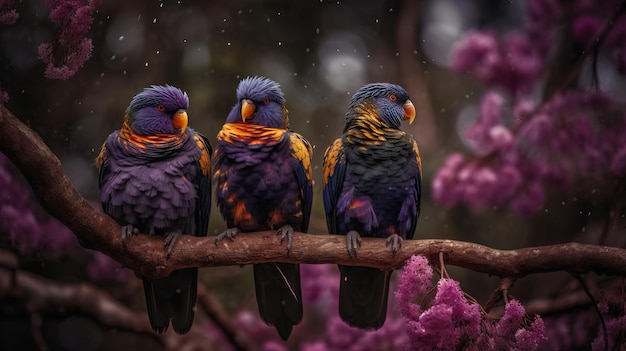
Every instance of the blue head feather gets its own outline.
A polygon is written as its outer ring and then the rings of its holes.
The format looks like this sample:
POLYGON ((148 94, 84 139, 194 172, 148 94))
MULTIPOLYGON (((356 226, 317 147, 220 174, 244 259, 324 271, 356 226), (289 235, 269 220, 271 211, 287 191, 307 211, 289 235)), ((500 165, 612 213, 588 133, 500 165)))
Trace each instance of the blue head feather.
POLYGON ((284 96, 279 84, 272 80, 264 77, 255 76, 244 79, 239 83, 236 93, 237 95, 237 102, 229 114, 226 121, 228 123, 242 122, 241 111, 242 101, 245 99, 251 100, 255 106, 255 112, 252 119, 248 121, 254 124, 277 128, 285 128, 287 123, 283 108, 285 101, 284 96))
POLYGON ((358 111, 360 106, 369 103, 374 105, 381 121, 389 127, 399 129, 402 123, 404 114, 403 106, 409 98, 408 94, 401 86, 389 83, 370 83, 359 88, 353 96, 346 114, 346 126, 358 119, 358 111), (396 95, 396 101, 391 101, 389 97, 392 95, 396 95))
POLYGON ((133 97, 126 112, 132 128, 136 133, 145 135, 156 134, 174 134, 178 132, 172 125, 172 118, 173 114, 180 110, 188 110, 189 102, 187 94, 178 88, 169 85, 161 86, 154 85, 145 89, 140 93, 133 97), (161 111, 158 106, 162 106, 161 111))

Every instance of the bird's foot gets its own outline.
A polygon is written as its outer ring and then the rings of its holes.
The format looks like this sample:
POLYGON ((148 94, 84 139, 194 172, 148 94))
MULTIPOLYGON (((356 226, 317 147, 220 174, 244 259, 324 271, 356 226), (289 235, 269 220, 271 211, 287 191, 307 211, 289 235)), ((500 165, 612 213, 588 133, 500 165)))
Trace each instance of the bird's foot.
POLYGON ((123 245, 125 246, 127 241, 130 241, 133 235, 138 233, 138 228, 134 227, 134 226, 129 224, 129 225, 122 226, 121 237, 123 245))
POLYGON ((289 252, 292 243, 292 239, 294 231, 292 226, 288 224, 286 224, 277 230, 277 235, 278 235, 280 239, 280 240, 281 245, 286 238, 287 241, 287 252, 289 252))
POLYGON ((346 235, 347 250, 349 255, 349 256, 353 257, 352 256, 356 257, 357 251, 361 244, 361 237, 359 233, 353 230, 350 230, 346 235))
POLYGON ((220 234, 216 236, 215 241, 215 245, 217 246, 219 242, 226 238, 227 238, 232 241, 234 241, 235 237, 240 233, 240 229, 236 227, 232 227, 234 228, 229 228, 220 234))
POLYGON ((164 242, 164 246, 167 252, 167 258, 169 258, 175 246, 182 235, 182 231, 176 231, 172 232, 166 233, 164 242))
POLYGON ((397 234, 392 234, 387 238, 385 242, 385 246, 388 246, 390 242, 391 244, 392 242, 392 254, 394 257, 398 250, 401 246, 404 239, 399 235, 397 234))

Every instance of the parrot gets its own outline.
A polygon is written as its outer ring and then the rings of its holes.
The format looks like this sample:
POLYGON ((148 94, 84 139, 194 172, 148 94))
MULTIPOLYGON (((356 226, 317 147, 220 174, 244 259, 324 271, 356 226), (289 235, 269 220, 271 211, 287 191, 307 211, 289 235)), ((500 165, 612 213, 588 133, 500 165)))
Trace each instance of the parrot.
MULTIPOLYGON (((279 84, 265 77, 255 76, 241 80, 236 90, 237 101, 218 134, 213 160, 214 170, 213 179, 216 195, 216 203, 227 225, 227 229, 216 237, 215 244, 226 238, 232 240, 240 233, 270 230, 276 230, 281 244, 286 240, 287 253, 290 248, 294 231, 307 232, 312 202, 312 148, 309 142, 300 135, 290 130, 289 119, 284 96, 279 84)), ((294 326, 302 320, 303 312, 300 279, 300 268, 298 264, 276 263, 253 264, 254 283, 258 308, 261 317, 266 324, 274 326, 282 339, 287 340, 294 326)))
MULTIPOLYGON (((412 239, 420 212, 421 196, 422 168, 418 145, 412 136, 400 130, 403 120, 408 120, 410 125, 415 117, 415 108, 407 93, 401 86, 389 83, 370 83, 359 88, 353 95, 345 115, 345 124, 342 136, 336 139, 325 151, 323 162, 323 201, 328 233, 345 235, 348 254, 356 256, 362 237, 386 238, 385 246, 391 245, 392 256, 396 254, 404 239, 412 239)), ((389 284, 392 271, 366 267, 340 265, 339 314, 342 320, 352 326, 367 330, 379 329, 384 323, 386 316, 389 284)))
MULTIPOLYGON (((188 95, 178 88, 168 85, 152 85, 133 97, 125 113, 121 129, 113 132, 106 139, 96 160, 99 171, 100 196, 104 212, 122 226, 121 240, 125 245, 137 232, 164 237, 164 249, 169 257, 182 233, 206 237, 211 206, 211 163, 212 149, 208 138, 188 127, 188 95)), ((171 321, 173 330, 179 334, 187 333, 193 324, 195 303, 197 298, 197 283, 198 267, 173 271, 169 276, 158 279, 142 277, 149 320, 154 331, 160 334, 167 330, 171 321)))

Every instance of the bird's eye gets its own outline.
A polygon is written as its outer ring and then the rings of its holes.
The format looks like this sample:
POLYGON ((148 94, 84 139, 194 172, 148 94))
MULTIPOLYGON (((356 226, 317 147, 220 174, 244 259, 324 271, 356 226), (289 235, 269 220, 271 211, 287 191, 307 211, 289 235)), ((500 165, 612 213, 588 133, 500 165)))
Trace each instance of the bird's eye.
POLYGON ((397 100, 397 96, 394 94, 392 94, 388 96, 388 99, 392 102, 396 102, 397 100))
POLYGON ((165 106, 161 104, 157 106, 157 110, 161 112, 164 112, 165 110, 165 106))
POLYGON ((269 104, 270 101, 269 98, 265 98, 267 99, 264 99, 263 103, 266 105, 269 104))

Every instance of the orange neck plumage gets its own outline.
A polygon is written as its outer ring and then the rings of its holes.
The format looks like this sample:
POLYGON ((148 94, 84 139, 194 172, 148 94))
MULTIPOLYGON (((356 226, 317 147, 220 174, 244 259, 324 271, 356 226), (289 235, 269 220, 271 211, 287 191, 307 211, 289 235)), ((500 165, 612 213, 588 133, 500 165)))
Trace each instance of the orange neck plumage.
POLYGON ((250 123, 225 123, 218 135, 218 139, 230 143, 234 141, 243 141, 249 144, 266 144, 269 142, 277 142, 282 139, 286 129, 274 128, 262 126, 250 123))
POLYGON ((135 133, 130 126, 129 122, 125 121, 120 131, 120 137, 126 142, 131 144, 140 149, 146 149, 149 145, 150 147, 159 146, 165 146, 173 148, 179 148, 187 138, 186 133, 176 134, 165 134, 143 135, 135 133))

